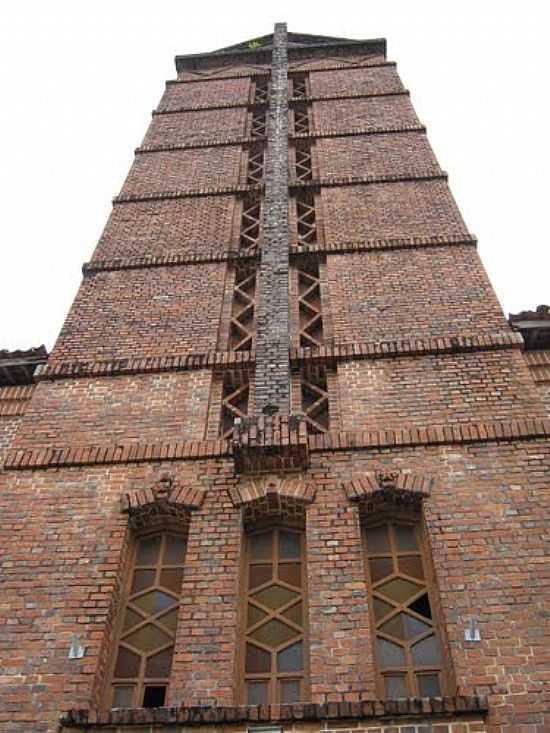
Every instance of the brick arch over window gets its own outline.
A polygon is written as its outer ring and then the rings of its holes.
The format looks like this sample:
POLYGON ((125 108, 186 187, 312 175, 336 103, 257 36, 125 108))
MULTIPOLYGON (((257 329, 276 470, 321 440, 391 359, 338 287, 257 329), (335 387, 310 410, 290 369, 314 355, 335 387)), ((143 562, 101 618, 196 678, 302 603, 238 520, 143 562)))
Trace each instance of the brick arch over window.
POLYGON ((167 690, 169 685, 176 634, 188 527, 191 510, 199 508, 204 498, 203 490, 182 486, 171 476, 164 476, 152 487, 125 494, 121 499, 121 511, 128 515, 131 538, 129 549, 128 570, 124 579, 123 598, 117 625, 115 643, 110 655, 110 671, 105 692, 105 706, 110 707, 159 707, 165 704, 167 690))
POLYGON ((263 476, 251 477, 243 480, 230 490, 231 499, 235 507, 242 509, 244 524, 249 525, 265 520, 276 519, 282 521, 305 521, 305 507, 315 500, 315 486, 297 477, 280 476, 275 474, 268 474, 263 476))
POLYGON ((374 511, 376 507, 387 506, 421 506, 422 500, 429 497, 436 481, 431 477, 395 471, 379 471, 364 473, 343 485, 348 500, 359 503, 363 512, 374 511))

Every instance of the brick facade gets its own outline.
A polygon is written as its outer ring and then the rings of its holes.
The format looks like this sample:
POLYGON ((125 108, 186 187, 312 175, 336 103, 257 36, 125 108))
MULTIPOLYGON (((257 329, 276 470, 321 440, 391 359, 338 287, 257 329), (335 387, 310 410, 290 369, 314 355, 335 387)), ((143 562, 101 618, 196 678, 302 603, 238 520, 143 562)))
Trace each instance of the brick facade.
POLYGON ((260 726, 279 726, 287 733, 353 730, 359 733, 544 733, 550 729, 548 532, 550 448, 550 309, 505 319, 476 250, 394 65, 386 61, 384 41, 350 41, 292 34, 280 23, 273 34, 223 51, 176 58, 178 79, 168 84, 90 263, 52 353, 0 353, 0 730, 9 733, 160 731, 238 733, 260 726), (362 531, 375 518, 395 516, 416 524, 422 534, 441 651, 445 695, 392 697, 382 692, 362 531), (277 523, 303 532, 307 571, 306 684, 301 699, 249 706, 243 694, 244 550, 248 533, 277 523), (182 534, 186 547, 170 680, 163 706, 110 710, 111 681, 137 535, 164 527, 182 534), (85 653, 68 658, 75 634, 85 653))

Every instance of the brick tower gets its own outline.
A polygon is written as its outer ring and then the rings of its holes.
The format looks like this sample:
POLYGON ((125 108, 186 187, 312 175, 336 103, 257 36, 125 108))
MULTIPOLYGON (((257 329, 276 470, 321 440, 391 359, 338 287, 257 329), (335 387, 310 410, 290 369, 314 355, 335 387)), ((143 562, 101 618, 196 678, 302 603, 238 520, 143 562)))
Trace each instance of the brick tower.
POLYGON ((178 77, 168 85, 90 262, 84 265, 82 284, 53 351, 0 352, 2 591, 0 598, 0 730, 15 733, 55 731, 244 733, 251 730, 309 733, 343 728, 381 733, 542 733, 550 730, 548 567, 549 444, 548 393, 548 308, 506 321, 440 168, 382 40, 360 41, 294 34, 278 23, 273 34, 212 53, 176 57, 178 77), (527 339, 539 352, 525 359, 527 339))

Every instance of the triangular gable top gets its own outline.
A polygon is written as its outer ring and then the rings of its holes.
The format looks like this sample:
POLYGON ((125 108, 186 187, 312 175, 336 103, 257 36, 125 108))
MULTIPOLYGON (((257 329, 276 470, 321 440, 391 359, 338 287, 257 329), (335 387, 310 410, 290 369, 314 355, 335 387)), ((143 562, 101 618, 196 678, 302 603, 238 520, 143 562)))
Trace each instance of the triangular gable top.
MULTIPOLYGON (((330 44, 354 41, 355 39, 318 35, 306 34, 289 32, 287 36, 287 41, 289 46, 300 45, 298 46, 330 44)), ((269 34, 264 36, 253 38, 237 44, 215 50, 211 53, 223 53, 233 51, 264 49, 272 48, 273 38, 273 34, 269 34)))

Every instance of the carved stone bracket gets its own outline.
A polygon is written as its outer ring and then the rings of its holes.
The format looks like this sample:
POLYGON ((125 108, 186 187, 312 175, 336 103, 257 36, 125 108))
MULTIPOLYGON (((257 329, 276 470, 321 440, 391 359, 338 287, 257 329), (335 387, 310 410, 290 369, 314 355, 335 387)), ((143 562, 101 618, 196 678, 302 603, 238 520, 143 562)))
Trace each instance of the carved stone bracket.
POLYGON ((150 488, 142 489, 124 494, 121 498, 121 512, 128 514, 130 526, 134 529, 139 530, 153 528, 160 526, 175 526, 179 529, 187 528, 190 510, 198 509, 202 505, 206 492, 201 489, 180 485, 178 481, 169 475, 164 475, 150 488))
POLYGON ((315 486, 296 476, 281 476, 274 474, 269 474, 261 477, 244 479, 237 484, 229 493, 235 507, 242 507, 245 524, 253 523, 268 517, 280 517, 286 520, 302 522, 305 518, 305 506, 313 501, 315 497, 315 486))
POLYGON ((344 489, 349 500, 359 503, 362 512, 369 513, 380 509, 385 505, 414 509, 419 509, 423 499, 429 497, 434 483, 434 478, 395 471, 379 471, 364 474, 344 484, 344 489))
POLYGON ((240 474, 259 474, 303 470, 309 465, 309 452, 306 423, 302 415, 261 415, 257 417, 235 419, 234 426, 232 447, 235 466, 235 473, 240 474))

